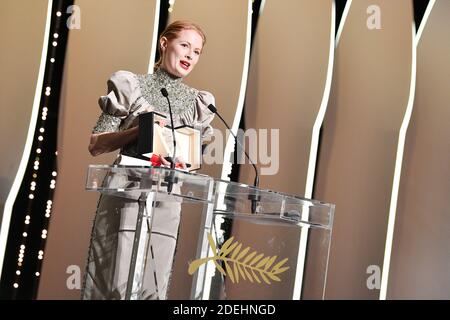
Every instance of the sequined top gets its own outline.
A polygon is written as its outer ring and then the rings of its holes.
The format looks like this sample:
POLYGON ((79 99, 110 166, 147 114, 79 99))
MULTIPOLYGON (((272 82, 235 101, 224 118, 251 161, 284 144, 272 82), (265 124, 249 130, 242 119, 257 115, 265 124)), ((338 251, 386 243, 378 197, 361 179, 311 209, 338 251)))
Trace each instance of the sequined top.
MULTIPOLYGON (((209 123, 213 120, 214 115, 207 107, 210 103, 215 104, 214 97, 211 93, 192 88, 183 83, 181 78, 174 77, 161 68, 152 74, 138 75, 128 71, 118 71, 111 75, 107 82, 108 94, 100 97, 98 102, 102 112, 96 124, 93 129, 92 133, 114 132, 128 129, 138 124, 138 115, 146 112, 155 111, 168 117, 169 110, 167 100, 161 93, 161 88, 166 88, 169 94, 175 126, 184 125, 197 126, 202 128, 202 135, 203 141, 207 141, 211 138, 213 130, 209 123)), ((125 148, 129 150, 136 148, 134 144, 125 148)))

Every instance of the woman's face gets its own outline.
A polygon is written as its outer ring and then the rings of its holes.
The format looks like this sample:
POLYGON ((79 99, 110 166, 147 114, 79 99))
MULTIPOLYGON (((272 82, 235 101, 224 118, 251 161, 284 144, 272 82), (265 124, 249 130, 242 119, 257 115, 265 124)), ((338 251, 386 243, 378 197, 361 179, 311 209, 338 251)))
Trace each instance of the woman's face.
POLYGON ((162 37, 160 43, 163 54, 163 60, 161 66, 172 75, 179 77, 185 77, 191 72, 198 61, 202 50, 203 43, 203 39, 197 31, 188 29, 189 30, 182 30, 175 39, 169 40, 165 37, 162 37))

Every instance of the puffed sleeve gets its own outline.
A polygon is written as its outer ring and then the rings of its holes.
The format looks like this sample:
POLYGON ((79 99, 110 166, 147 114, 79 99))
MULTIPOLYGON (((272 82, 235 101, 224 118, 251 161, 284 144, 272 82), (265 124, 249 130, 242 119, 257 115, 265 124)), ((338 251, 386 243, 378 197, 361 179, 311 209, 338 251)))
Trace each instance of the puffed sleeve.
POLYGON ((128 71, 117 71, 111 75, 107 82, 107 96, 101 96, 98 101, 99 106, 102 112, 93 130, 93 133, 110 132, 118 131, 121 121, 127 117, 130 112, 131 107, 138 97, 140 92, 138 81, 133 73, 128 71))
POLYGON ((214 130, 210 124, 214 118, 215 114, 207 108, 211 104, 215 105, 215 100, 214 96, 210 93, 206 91, 199 91, 198 95, 195 101, 193 108, 181 115, 183 122, 188 125, 194 125, 201 126, 202 130, 202 138, 204 142, 208 142, 211 138, 213 134, 214 130))

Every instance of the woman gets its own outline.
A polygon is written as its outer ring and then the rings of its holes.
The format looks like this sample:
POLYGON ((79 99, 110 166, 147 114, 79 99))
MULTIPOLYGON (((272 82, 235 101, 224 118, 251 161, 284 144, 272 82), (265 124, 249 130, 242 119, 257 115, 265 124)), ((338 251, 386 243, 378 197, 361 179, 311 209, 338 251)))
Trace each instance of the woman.
MULTIPOLYGON (((201 126, 203 142, 211 137, 213 131, 210 125, 214 115, 207 107, 210 103, 214 103, 214 98, 211 93, 191 88, 181 82, 191 72, 198 62, 206 40, 204 32, 196 24, 185 21, 175 21, 164 30, 159 39, 160 60, 156 63, 154 74, 138 75, 125 71, 119 71, 113 74, 108 81, 108 94, 98 99, 102 112, 93 130, 89 146, 90 153, 94 156, 119 149, 121 154, 136 155, 137 139, 138 134, 137 119, 140 113, 154 111, 168 116, 168 106, 166 98, 160 93, 163 87, 170 93, 174 125, 188 125, 201 126)), ((82 292, 82 299, 124 299, 138 207, 137 201, 110 196, 102 196, 99 202, 92 232, 86 275, 82 292)), ((143 293, 140 299, 166 299, 180 219, 180 204, 160 205, 154 212, 151 240, 151 252, 155 262, 155 267, 151 263, 146 266, 143 293), (147 276, 154 273, 155 277, 147 276)))

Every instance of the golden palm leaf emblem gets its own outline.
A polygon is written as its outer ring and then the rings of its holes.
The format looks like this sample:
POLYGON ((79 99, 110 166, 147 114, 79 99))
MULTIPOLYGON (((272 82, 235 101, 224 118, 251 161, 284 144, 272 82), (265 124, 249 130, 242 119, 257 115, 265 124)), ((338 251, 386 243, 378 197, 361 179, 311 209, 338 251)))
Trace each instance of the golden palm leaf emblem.
POLYGON ((214 255, 209 257, 198 259, 192 262, 189 266, 188 273, 191 275, 203 264, 212 260, 216 267, 224 276, 228 276, 233 283, 239 283, 240 279, 246 280, 252 282, 262 283, 261 279, 267 284, 271 284, 271 280, 279 282, 282 280, 277 276, 290 268, 286 266, 282 266, 288 261, 288 257, 274 264, 278 256, 269 256, 265 257, 262 253, 258 253, 247 246, 244 250, 241 243, 234 241, 234 237, 229 238, 222 246, 218 252, 211 234, 208 233, 208 240, 214 255), (218 261, 223 261, 225 269, 218 263, 218 261))

